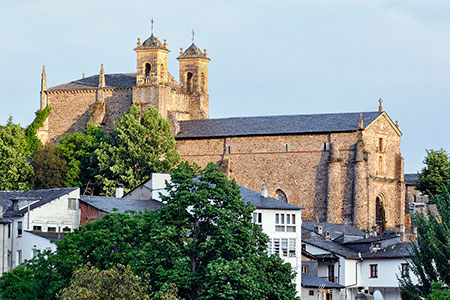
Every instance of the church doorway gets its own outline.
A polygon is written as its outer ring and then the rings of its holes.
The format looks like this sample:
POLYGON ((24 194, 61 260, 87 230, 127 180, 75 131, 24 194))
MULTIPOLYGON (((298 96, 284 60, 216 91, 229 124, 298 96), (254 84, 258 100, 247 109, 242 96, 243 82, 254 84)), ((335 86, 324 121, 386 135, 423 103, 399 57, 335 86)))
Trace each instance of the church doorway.
POLYGON ((380 234, 385 231, 386 231, 386 214, 383 203, 383 199, 382 195, 380 195, 376 197, 376 225, 378 233, 380 233, 380 234))

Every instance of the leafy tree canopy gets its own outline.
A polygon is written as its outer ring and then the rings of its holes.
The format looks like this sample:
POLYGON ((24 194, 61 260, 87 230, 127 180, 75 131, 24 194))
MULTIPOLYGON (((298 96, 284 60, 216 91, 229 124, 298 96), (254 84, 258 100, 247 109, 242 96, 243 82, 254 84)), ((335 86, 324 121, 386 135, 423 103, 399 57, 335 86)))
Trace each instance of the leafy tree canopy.
POLYGON ((432 285, 432 289, 431 293, 428 297, 427 299, 432 300, 450 300, 450 287, 448 286, 444 287, 444 284, 441 282, 433 282, 432 285))
POLYGON ((41 141, 37 137, 37 130, 43 126, 45 121, 50 114, 51 109, 49 105, 42 110, 39 110, 35 112, 36 117, 30 125, 26 128, 25 133, 25 137, 27 145, 26 150, 29 156, 30 156, 42 146, 41 141))
POLYGON ((62 290, 59 298, 62 300, 100 300, 104 299, 139 300, 151 300, 149 293, 148 295, 147 287, 141 277, 132 273, 130 266, 125 266, 118 264, 109 269, 100 270, 92 266, 88 265, 74 272, 70 285, 62 290))
POLYGON ((164 198, 166 205, 155 212, 132 213, 124 214, 116 213, 107 215, 102 219, 84 226, 69 235, 62 241, 58 243, 58 252, 54 254, 41 255, 5 275, 0 283, 0 293, 4 300, 13 299, 10 291, 21 291, 30 295, 29 299, 33 299, 54 300, 57 292, 69 286, 74 272, 88 263, 99 270, 112 269, 118 264, 129 265, 133 273, 143 278, 148 278, 153 299, 160 299, 163 295, 193 300, 202 299, 246 299, 287 300, 296 299, 291 266, 283 263, 279 256, 269 256, 266 252, 267 235, 263 234, 260 227, 251 223, 251 214, 254 208, 244 203, 240 196, 238 187, 234 182, 230 181, 212 164, 203 169, 183 163, 172 173, 172 182, 168 187, 169 195, 164 198), (178 296, 171 288, 175 285, 179 288, 178 296), (21 275, 21 281, 14 280, 21 275))
POLYGON ((0 132, 0 190, 24 190, 28 189, 29 178, 33 175, 33 170, 31 166, 27 161, 26 152, 27 144, 24 137, 24 130, 18 125, 13 123, 11 117, 6 126, 0 132))
POLYGON ((132 105, 129 112, 123 114, 116 126, 112 134, 112 143, 101 143, 100 148, 96 150, 99 162, 99 174, 95 177, 102 183, 102 193, 108 195, 112 195, 116 187, 120 184, 124 186, 125 193, 129 191, 148 180, 152 172, 167 172, 171 170, 179 160, 179 155, 176 149, 175 140, 172 135, 170 122, 162 117, 158 112, 156 108, 152 107, 148 110, 141 112, 137 106, 132 105))
POLYGON ((87 130, 68 135, 60 140, 60 144, 56 147, 59 148, 68 164, 69 170, 68 169, 65 185, 68 186, 76 186, 81 187, 81 194, 89 194, 91 195, 100 193, 100 184, 94 179, 99 173, 97 150, 102 142, 106 143, 110 142, 108 135, 98 126, 89 123, 87 130))
POLYGON ((66 161, 63 156, 61 151, 50 144, 46 144, 34 153, 31 163, 35 173, 31 180, 31 189, 43 189, 65 187, 66 179, 68 168, 66 161))
POLYGON ((450 158, 448 154, 443 148, 439 150, 426 150, 427 154, 423 162, 425 166, 419 174, 419 178, 416 187, 422 192, 429 195, 434 195, 442 193, 443 187, 450 186, 450 158))

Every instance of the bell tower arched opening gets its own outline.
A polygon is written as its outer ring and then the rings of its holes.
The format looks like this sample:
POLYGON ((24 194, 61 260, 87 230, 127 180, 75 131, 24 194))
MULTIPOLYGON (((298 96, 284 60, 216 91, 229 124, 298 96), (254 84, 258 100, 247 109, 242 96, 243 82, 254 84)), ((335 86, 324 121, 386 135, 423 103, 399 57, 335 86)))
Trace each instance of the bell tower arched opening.
POLYGON ((146 63, 145 66, 145 77, 148 77, 146 78, 150 77, 151 68, 151 64, 150 63, 146 63))
POLYGON ((193 93, 193 74, 191 72, 187 72, 186 77, 186 84, 187 92, 191 93, 192 91, 193 93))

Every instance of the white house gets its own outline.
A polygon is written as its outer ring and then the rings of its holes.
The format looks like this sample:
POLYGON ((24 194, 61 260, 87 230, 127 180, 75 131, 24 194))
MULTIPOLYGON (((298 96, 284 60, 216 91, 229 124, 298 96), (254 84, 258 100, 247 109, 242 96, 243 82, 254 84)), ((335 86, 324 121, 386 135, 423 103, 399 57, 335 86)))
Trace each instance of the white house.
POLYGON ((305 236, 309 235, 302 241, 304 249, 321 259, 318 265, 318 276, 345 286, 340 292, 339 299, 346 300, 353 300, 358 295, 365 295, 369 298, 388 300, 403 300, 401 294, 397 278, 401 272, 408 272, 408 261, 410 257, 409 251, 410 243, 400 242, 400 237, 395 234, 387 234, 383 236, 370 236, 357 229, 347 225, 324 223, 304 222, 305 236))
POLYGON ((0 191, 0 203, 2 204, 3 218, 9 221, 8 229, 2 240, 2 246, 3 260, 6 257, 7 264, 3 264, 2 272, 8 271, 37 254, 37 251, 51 250, 52 251, 56 250, 56 246, 52 241, 60 239, 67 233, 79 227, 80 222, 79 207, 79 202, 80 192, 79 188, 58 188, 51 189, 28 191, 0 191))

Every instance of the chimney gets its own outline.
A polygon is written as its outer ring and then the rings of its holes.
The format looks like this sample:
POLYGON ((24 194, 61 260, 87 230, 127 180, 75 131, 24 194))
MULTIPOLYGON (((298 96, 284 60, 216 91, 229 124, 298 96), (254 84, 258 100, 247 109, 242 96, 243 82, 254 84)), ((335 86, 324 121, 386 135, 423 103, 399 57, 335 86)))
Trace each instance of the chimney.
POLYGON ((261 193, 261 197, 266 198, 268 197, 268 189, 265 183, 264 185, 263 183, 261 193))
POLYGON ((3 218, 3 206, 0 206, 0 218, 3 218))
POLYGON ((118 187, 116 188, 115 197, 118 198, 122 198, 124 194, 124 190, 123 187, 118 187))
POLYGON ((329 231, 326 231, 325 235, 325 239, 328 240, 332 239, 331 238, 330 233, 329 231))
POLYGON ((314 232, 317 234, 322 235, 323 233, 323 227, 320 225, 316 225, 314 228, 314 232))

